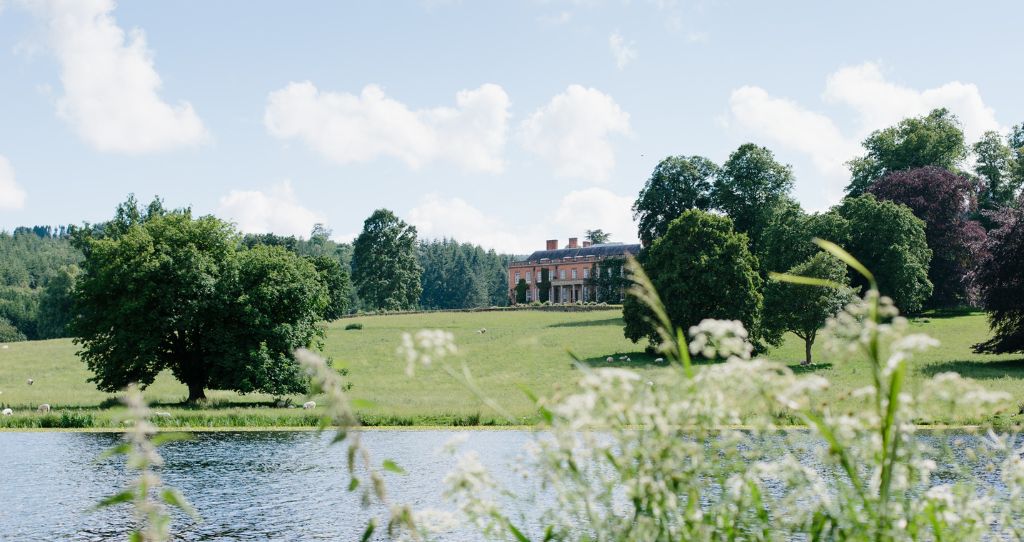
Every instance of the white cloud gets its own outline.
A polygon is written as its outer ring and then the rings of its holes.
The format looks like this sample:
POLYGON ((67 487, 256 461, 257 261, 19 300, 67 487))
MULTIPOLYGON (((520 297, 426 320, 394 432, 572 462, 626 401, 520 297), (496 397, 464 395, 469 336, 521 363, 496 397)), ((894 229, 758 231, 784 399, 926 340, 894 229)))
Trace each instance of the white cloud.
POLYGON ((1000 126, 993 109, 985 105, 977 85, 955 81, 946 83, 935 88, 920 91, 886 81, 878 64, 868 62, 857 66, 842 68, 828 77, 824 97, 826 101, 848 106, 854 109, 859 117, 861 133, 866 134, 873 130, 891 125, 906 117, 923 115, 936 108, 946 107, 961 119, 967 140, 976 141, 986 130, 999 130, 1000 126))
POLYGON ((609 46, 612 54, 615 59, 618 69, 622 70, 633 60, 638 56, 633 41, 627 43, 621 34, 614 32, 609 36, 609 46))
POLYGON ((297 200, 290 181, 286 180, 280 184, 271 188, 268 192, 257 191, 234 190, 220 199, 217 214, 235 221, 241 231, 249 233, 272 233, 307 237, 316 223, 326 223, 325 217, 321 214, 303 207, 297 200))
POLYGON ((550 218, 539 222, 533 221, 508 224, 484 212, 458 197, 447 199, 434 195, 425 196, 408 214, 408 221, 417 227, 419 238, 432 239, 445 237, 476 244, 505 253, 525 254, 544 248, 545 239, 558 238, 563 245, 569 237, 582 237, 587 229, 601 229, 612 234, 613 241, 636 242, 636 227, 632 220, 632 198, 617 195, 603 188, 592 188, 572 192, 565 195, 550 218))
POLYGON ((398 158, 414 169, 436 160, 445 160, 472 171, 501 172, 504 168, 503 151, 507 136, 510 101, 505 91, 498 85, 486 84, 476 89, 459 91, 456 95, 456 107, 441 107, 412 111, 404 104, 387 96, 377 85, 367 85, 359 95, 320 91, 312 82, 298 83, 294 82, 269 95, 264 120, 267 130, 276 137, 283 139, 298 138, 327 158, 341 164, 370 161, 382 156, 398 158))
POLYGON ((569 86, 566 91, 553 97, 549 103, 537 110, 521 123, 520 136, 525 148, 541 157, 553 165, 557 175, 565 177, 574 177, 596 181, 606 181, 615 165, 614 150, 608 136, 619 134, 628 136, 631 132, 629 114, 622 110, 612 97, 593 88, 586 88, 575 84, 569 86))
POLYGON ((992 109, 985 105, 976 85, 957 82, 950 82, 934 88, 920 91, 886 81, 877 63, 868 63, 840 69, 827 78, 823 100, 828 104, 845 106, 851 110, 856 130, 845 133, 830 116, 812 110, 791 100, 773 96, 758 86, 745 86, 734 90, 730 97, 730 115, 725 124, 807 156, 826 181, 818 186, 830 203, 839 199, 849 175, 844 162, 864 152, 859 143, 872 131, 893 125, 907 117, 923 115, 936 108, 945 107, 960 118, 968 141, 977 140, 985 130, 1001 130, 992 109))
POLYGON ((162 82, 154 66, 152 50, 148 49, 144 32, 134 28, 127 37, 112 15, 115 6, 113 0, 51 0, 31 4, 47 19, 49 30, 49 43, 60 64, 64 93, 57 101, 58 114, 75 128, 81 138, 100 152, 142 153, 196 145, 209 139, 203 123, 187 101, 171 106, 158 95, 162 82))
POLYGON ((851 157, 858 153, 860 148, 856 141, 843 135, 829 117, 803 108, 793 101, 770 96, 766 91, 758 87, 746 86, 733 91, 730 100, 730 106, 733 117, 746 129, 760 135, 767 135, 783 146, 809 155, 819 170, 827 174, 841 176, 846 172, 844 164, 851 157))
POLYGON ((0 155, 0 209, 19 209, 23 207, 26 199, 26 194, 22 188, 16 183, 14 171, 8 160, 4 156, 0 155))

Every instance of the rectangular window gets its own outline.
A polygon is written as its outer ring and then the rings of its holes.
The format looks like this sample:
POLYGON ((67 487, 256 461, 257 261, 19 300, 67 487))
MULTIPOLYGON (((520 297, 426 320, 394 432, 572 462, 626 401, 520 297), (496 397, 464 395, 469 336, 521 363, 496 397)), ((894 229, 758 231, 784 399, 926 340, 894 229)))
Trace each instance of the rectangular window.
POLYGON ((577 269, 572 269, 571 272, 571 276, 573 280, 577 279, 577 269))
POLYGON ((532 301, 532 291, 531 289, 527 289, 526 292, 526 301, 528 302, 532 301))
POLYGON ((588 269, 584 269, 583 272, 583 278, 585 279, 589 279, 590 274, 589 273, 590 270, 588 269))
POLYGON ((518 284, 520 280, 520 273, 518 272, 516 272, 514 276, 514 281, 517 285, 518 284))
POLYGON ((559 273, 559 277, 561 280, 565 280, 566 276, 566 274, 565 270, 561 270, 559 273))
POLYGON ((527 271, 526 274, 526 283, 531 283, 532 279, 532 273, 531 271, 527 271))

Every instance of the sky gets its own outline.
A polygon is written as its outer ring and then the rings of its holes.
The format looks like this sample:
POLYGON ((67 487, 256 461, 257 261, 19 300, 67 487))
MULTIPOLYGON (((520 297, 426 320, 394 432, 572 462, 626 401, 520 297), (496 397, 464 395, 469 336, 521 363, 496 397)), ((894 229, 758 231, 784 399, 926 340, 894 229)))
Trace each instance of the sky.
POLYGON ((96 0, 0 0, 0 228, 105 221, 130 192, 144 202, 159 194, 167 205, 232 220, 241 231, 307 236, 315 223, 325 223, 338 241, 351 241, 375 208, 388 208, 417 227, 421 238, 451 237, 519 255, 543 248, 545 239, 582 237, 586 229, 604 229, 618 242, 637 240, 630 206, 658 161, 670 155, 703 155, 719 163, 748 140, 768 147, 796 173, 794 195, 808 211, 824 210, 839 200, 849 175, 843 163, 860 153, 860 141, 872 131, 942 106, 959 116, 968 140, 1024 121, 1018 24, 1024 17, 1024 2, 748 2, 668 0, 296 2, 237 0, 160 2, 96 0))

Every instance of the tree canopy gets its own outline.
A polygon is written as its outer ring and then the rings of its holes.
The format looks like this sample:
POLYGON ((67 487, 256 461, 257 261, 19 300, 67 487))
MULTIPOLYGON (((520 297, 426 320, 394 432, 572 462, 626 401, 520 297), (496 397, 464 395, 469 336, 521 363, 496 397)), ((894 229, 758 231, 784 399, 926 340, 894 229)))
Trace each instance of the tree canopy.
POLYGON ((805 342, 805 355, 804 364, 812 364, 812 348, 819 330, 825 326, 827 319, 834 316, 855 298, 854 290, 850 288, 846 265, 835 257, 823 252, 818 253, 789 269, 787 274, 822 279, 841 285, 841 287, 824 287, 773 281, 766 285, 764 297, 763 326, 767 339, 774 344, 781 344, 784 333, 791 332, 805 342))
POLYGON ((668 156, 658 164, 645 184, 633 206, 634 219, 638 222, 639 238, 644 246, 649 246, 667 231, 669 223, 689 209, 710 210, 713 204, 711 193, 713 180, 719 169, 711 160, 700 156, 680 156, 668 156))
POLYGON ((416 228, 399 219, 394 213, 386 209, 378 209, 365 220, 362 232, 354 242, 352 260, 352 279, 360 299, 366 308, 374 310, 400 310, 416 308, 422 292, 421 277, 422 269, 417 259, 416 240, 416 228))
POLYGON ((845 191, 850 196, 858 196, 865 193, 873 182, 890 172, 929 166, 955 171, 966 157, 968 151, 959 120, 945 108, 932 110, 928 115, 904 119, 894 126, 873 132, 862 142, 867 154, 849 161, 851 180, 845 191))
POLYGON ((757 246, 764 228, 767 227, 776 206, 783 204, 793 185, 793 176, 791 167, 777 162, 769 149, 748 143, 741 146, 730 155, 715 178, 712 193, 715 207, 731 217, 737 232, 746 233, 750 239, 752 246, 757 246))
POLYGON ((991 231, 976 270, 975 282, 979 289, 981 306, 987 311, 992 338, 975 346, 975 351, 990 353, 1015 353, 1024 352, 1024 208, 1004 209, 996 218, 997 228, 991 231))
POLYGON ((506 305, 509 297, 507 270, 510 257, 496 254, 493 250, 486 251, 479 246, 447 239, 420 242, 418 249, 418 259, 422 270, 420 307, 432 309, 454 309, 506 305))
POLYGON ((611 238, 611 232, 605 232, 601 229, 596 229, 592 230, 586 230, 584 239, 593 244, 601 244, 609 242, 611 238))
POLYGON ((189 401, 205 398, 205 388, 277 394, 306 392, 308 383, 291 354, 296 348, 314 346, 323 332, 316 326, 327 302, 326 288, 312 263, 280 247, 260 246, 245 250, 231 225, 210 216, 194 218, 188 209, 151 214, 125 228, 106 229, 102 236, 84 236, 87 257, 75 289, 76 314, 71 326, 82 358, 94 375, 91 379, 103 391, 118 391, 133 382, 148 386, 166 368, 189 388, 189 401))
MULTIPOLYGON (((754 337, 758 337, 759 317, 762 304, 761 283, 756 260, 750 252, 746 235, 734 231, 731 219, 698 210, 688 210, 670 224, 666 233, 655 241, 643 254, 641 262, 665 305, 669 317, 674 324, 686 330, 706 318, 741 320, 754 337)), ((654 345, 657 341, 657 333, 647 321, 648 310, 633 296, 627 294, 624 304, 625 336, 635 342, 647 337, 654 345)))
MULTIPOLYGON (((862 196, 847 198, 833 210, 846 221, 847 239, 832 239, 848 251, 875 274, 881 294, 891 297, 901 312, 911 314, 919 312, 931 295, 933 286, 927 275, 932 255, 927 245, 924 222, 915 216, 909 207, 889 201, 880 201, 870 194, 862 196)), ((851 281, 857 288, 864 288, 868 285, 860 275, 852 274, 851 281)))
POLYGON ((973 192, 971 183, 966 179, 934 165, 920 168, 890 172, 872 184, 868 191, 878 198, 906 205, 924 222, 927 243, 932 252, 928 276, 935 288, 928 305, 935 307, 959 306, 969 302, 969 286, 968 275, 985 237, 985 231, 978 223, 967 218, 973 209, 973 192))

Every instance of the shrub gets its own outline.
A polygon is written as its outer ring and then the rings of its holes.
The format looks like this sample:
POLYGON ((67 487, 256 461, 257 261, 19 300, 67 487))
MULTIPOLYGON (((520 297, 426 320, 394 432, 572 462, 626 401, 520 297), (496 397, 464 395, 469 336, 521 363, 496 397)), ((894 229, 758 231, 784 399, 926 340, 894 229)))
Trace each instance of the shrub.
POLYGON ((354 322, 346 325, 344 329, 347 330, 362 330, 363 328, 363 323, 354 322))

